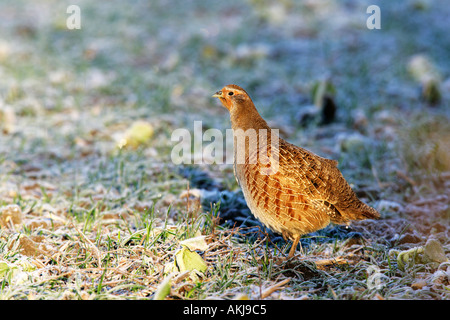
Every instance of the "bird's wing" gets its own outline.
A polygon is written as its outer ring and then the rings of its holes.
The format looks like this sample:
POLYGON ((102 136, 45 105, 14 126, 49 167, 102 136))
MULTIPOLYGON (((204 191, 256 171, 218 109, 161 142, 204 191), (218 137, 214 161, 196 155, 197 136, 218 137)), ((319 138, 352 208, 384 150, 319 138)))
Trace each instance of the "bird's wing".
POLYGON ((280 138, 279 157, 279 177, 288 185, 295 186, 299 193, 307 197, 312 200, 317 200, 326 202, 330 204, 335 204, 338 198, 336 191, 341 192, 353 194, 350 187, 337 167, 338 161, 323 158, 310 151, 300 148, 281 139, 280 138))
POLYGON ((346 222, 350 219, 354 220, 368 217, 371 218, 380 216, 375 210, 359 200, 337 167, 337 161, 323 158, 311 152, 283 141, 283 146, 279 148, 280 150, 279 172, 285 183, 296 186, 300 193, 319 204, 336 222, 346 222))

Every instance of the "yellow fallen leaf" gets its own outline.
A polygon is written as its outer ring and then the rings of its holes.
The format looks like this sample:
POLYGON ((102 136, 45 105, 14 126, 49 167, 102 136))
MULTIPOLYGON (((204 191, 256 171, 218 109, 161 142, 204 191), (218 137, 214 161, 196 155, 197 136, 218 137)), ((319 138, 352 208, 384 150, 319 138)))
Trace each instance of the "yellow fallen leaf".
POLYGON ((448 260, 443 249, 441 245, 437 240, 433 239, 429 239, 425 245, 426 246, 421 246, 402 251, 391 250, 393 253, 398 254, 397 259, 397 264, 400 269, 404 270, 407 264, 426 264, 431 263, 439 265, 439 264, 448 260))
POLYGON ((180 272, 196 270, 201 272, 205 272, 207 268, 207 264, 206 263, 199 254, 194 251, 189 250, 188 248, 183 246, 176 254, 175 257, 176 264, 180 272))
POLYGON ((21 284, 27 282, 29 278, 29 273, 35 270, 36 268, 29 260, 25 258, 21 258, 13 264, 8 264, 7 262, 3 261, 0 262, 0 279, 4 279, 10 284, 21 284))
POLYGON ((166 296, 167 296, 170 294, 171 286, 171 281, 172 279, 174 274, 172 273, 171 273, 160 283, 156 291, 153 299, 156 300, 164 300, 166 296))
POLYGON ((208 245, 205 240, 206 236, 199 236, 191 238, 181 241, 180 243, 181 245, 186 247, 192 251, 198 250, 203 251, 207 250, 209 246, 208 245))
POLYGON ((149 123, 145 121, 135 121, 131 126, 125 133, 123 137, 119 140, 118 145, 119 148, 127 147, 136 148, 140 145, 147 143, 152 136, 153 136, 154 130, 153 126, 149 123))
POLYGON ((0 264, 0 278, 4 277, 6 275, 10 268, 7 262, 1 261, 0 264))

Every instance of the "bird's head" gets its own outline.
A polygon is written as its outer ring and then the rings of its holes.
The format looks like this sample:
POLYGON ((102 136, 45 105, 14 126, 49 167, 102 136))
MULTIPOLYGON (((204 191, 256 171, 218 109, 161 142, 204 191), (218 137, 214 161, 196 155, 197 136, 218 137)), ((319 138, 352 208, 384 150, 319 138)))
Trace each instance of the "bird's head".
POLYGON ((224 87, 219 91, 212 96, 219 99, 225 108, 227 108, 230 112, 237 107, 248 104, 248 103, 253 104, 251 99, 245 90, 238 86, 233 84, 231 84, 224 87))

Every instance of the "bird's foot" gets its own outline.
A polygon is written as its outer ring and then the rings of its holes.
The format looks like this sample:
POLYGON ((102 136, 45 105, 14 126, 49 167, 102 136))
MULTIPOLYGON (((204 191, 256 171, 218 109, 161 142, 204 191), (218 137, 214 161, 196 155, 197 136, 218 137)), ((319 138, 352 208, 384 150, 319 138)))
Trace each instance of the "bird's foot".
POLYGON ((302 255, 304 254, 303 249, 300 242, 301 235, 297 235, 294 240, 288 255, 288 260, 294 257, 297 245, 300 243, 300 255, 302 255))

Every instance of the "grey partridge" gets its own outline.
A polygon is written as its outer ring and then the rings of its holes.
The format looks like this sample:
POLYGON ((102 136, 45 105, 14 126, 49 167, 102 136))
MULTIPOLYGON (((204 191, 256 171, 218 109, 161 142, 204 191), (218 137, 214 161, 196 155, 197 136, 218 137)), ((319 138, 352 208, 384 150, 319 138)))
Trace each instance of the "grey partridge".
POLYGON ((288 258, 293 256, 301 236, 324 228, 331 222, 338 224, 349 224, 352 220, 375 219, 381 216, 375 209, 360 201, 337 167, 338 162, 318 156, 312 152, 296 146, 283 140, 268 125, 260 115, 251 99, 245 90, 236 85, 227 85, 220 91, 216 92, 213 96, 219 99, 225 108, 229 110, 234 137, 234 173, 237 181, 242 190, 248 206, 255 217, 272 230, 282 234, 284 238, 293 241, 288 258))

